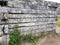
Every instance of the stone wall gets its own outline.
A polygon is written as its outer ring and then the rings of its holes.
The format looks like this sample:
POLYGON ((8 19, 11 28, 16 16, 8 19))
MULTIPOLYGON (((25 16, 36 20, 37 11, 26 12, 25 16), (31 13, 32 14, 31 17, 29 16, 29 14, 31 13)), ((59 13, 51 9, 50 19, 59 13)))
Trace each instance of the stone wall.
MULTIPOLYGON (((56 27, 56 17, 57 15, 56 10, 60 5, 59 3, 51 2, 49 2, 41 0, 4 0, 8 2, 7 5, 8 6, 0 6, 0 34, 3 34, 2 30, 4 25, 5 25, 5 30, 4 28, 5 33, 10 33, 8 32, 13 31, 13 26, 17 24, 18 25, 18 29, 25 33, 26 34, 30 32, 32 29, 33 33, 34 34, 38 34, 40 32, 46 31, 44 32, 49 31, 55 31, 56 27), (2 21, 3 18, 4 17, 8 20, 6 22, 2 21), (3 16, 3 15, 4 15, 4 16, 3 16)), ((7 43, 9 40, 9 35, 3 35, 2 38, 3 41, 7 43), (7 39, 8 39, 8 40, 7 41, 7 39)))
MULTIPOLYGON (((48 31, 55 30, 56 24, 56 15, 50 15, 46 14, 48 15, 44 14, 5 14, 5 15, 7 18, 8 19, 5 26, 6 26, 5 33, 7 29, 7 32, 9 30, 10 32, 13 28, 15 24, 16 25, 17 23, 19 30, 20 30, 24 32, 28 32, 32 30, 33 30, 33 32, 37 33, 43 31, 48 31)), ((1 20, 2 18, 0 20, 0 28, 2 31, 2 28, 5 23, 2 21, 1 20)), ((2 17, 4 16, 0 16, 2 17)))
POLYGON ((55 27, 56 27, 56 16, 57 16, 57 13, 56 13, 56 8, 58 8, 59 7, 59 3, 55 3, 55 2, 47 2, 47 1, 43 1, 43 0, 8 0, 8 1, 6 0, 5 1, 9 2, 7 3, 8 5, 7 6, 2 6, 0 7, 0 28, 2 30, 3 25, 4 26, 5 22, 1 21, 3 17, 3 13, 8 20, 7 20, 6 25, 5 25, 6 27, 5 27, 6 29, 5 29, 5 32, 6 30, 9 30, 9 31, 13 29, 13 27, 15 24, 19 25, 18 28, 22 31, 24 31, 26 32, 30 30, 33 30, 33 31, 38 32, 40 31, 41 32, 41 31, 51 31, 51 30, 55 30, 55 27), (4 13, 5 13, 5 14, 4 13))
MULTIPOLYGON (((5 29, 4 30, 6 34, 7 32, 7 34, 11 32, 12 31, 13 31, 14 24, 15 26, 17 24, 18 25, 18 29, 22 32, 24 32, 24 34, 27 34, 32 31, 34 35, 35 33, 36 35, 40 33, 41 32, 54 31, 55 31, 56 27, 56 14, 54 13, 50 14, 52 13, 46 13, 48 14, 44 13, 39 13, 41 14, 38 13, 34 14, 36 13, 28 14, 24 13, 26 14, 7 14, 9 13, 4 14, 6 19, 8 20, 6 22, 2 21, 3 17, 3 13, 1 13, 0 16, 0 34, 3 34, 2 29, 5 24, 5 29)), ((6 43, 8 44, 9 40, 9 35, 3 35, 1 40, 6 43)))

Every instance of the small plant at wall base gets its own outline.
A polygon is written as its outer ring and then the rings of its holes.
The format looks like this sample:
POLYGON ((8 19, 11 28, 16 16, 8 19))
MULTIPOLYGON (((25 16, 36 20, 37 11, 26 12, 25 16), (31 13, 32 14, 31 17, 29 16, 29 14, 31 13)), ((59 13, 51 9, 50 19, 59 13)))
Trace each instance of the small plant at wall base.
POLYGON ((20 33, 17 27, 17 25, 14 26, 14 31, 10 33, 10 38, 9 45, 21 45, 19 38, 20 40, 20 33))
POLYGON ((46 36, 45 32, 41 32, 40 37, 40 38, 44 38, 46 36))
POLYGON ((23 42, 31 43, 35 43, 39 40, 39 36, 33 35, 32 33, 26 34, 27 35, 21 34, 21 33, 18 29, 17 27, 19 26, 15 25, 14 27, 14 31, 10 33, 10 36, 9 45, 22 45, 23 42))
POLYGON ((27 35, 22 35, 22 42, 24 42, 35 43, 39 40, 39 36, 34 35, 30 34, 25 34, 27 35))

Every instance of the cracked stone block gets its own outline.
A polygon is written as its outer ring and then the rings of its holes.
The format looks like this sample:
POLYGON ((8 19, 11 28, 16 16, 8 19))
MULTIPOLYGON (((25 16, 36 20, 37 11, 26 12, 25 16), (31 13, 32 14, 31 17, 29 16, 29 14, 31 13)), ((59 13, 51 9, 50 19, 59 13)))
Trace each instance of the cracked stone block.
MULTIPOLYGON (((6 24, 4 29, 5 33, 9 33, 8 24, 7 26, 6 24)), ((3 27, 4 25, 2 25, 2 29, 3 27)))

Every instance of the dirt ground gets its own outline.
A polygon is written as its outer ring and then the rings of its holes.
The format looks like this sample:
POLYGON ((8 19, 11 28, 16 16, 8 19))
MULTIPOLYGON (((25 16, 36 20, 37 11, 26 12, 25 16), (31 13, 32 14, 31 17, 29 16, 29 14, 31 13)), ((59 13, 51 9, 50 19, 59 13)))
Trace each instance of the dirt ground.
POLYGON ((43 41, 39 40, 37 44, 38 45, 60 45, 60 27, 56 27, 56 31, 57 35, 50 35, 46 37, 43 39, 41 40, 43 41))
POLYGON ((46 38, 39 39, 39 41, 35 44, 28 44, 30 43, 26 44, 28 43, 24 44, 25 45, 60 45, 60 27, 57 27, 56 31, 57 35, 55 34, 51 35, 51 34, 45 37, 46 38))
POLYGON ((60 36, 59 35, 57 36, 56 35, 54 36, 52 35, 52 36, 48 36, 44 39, 42 41, 40 40, 38 42, 37 45, 60 45, 60 36), (41 41, 41 42, 40 41, 41 41))

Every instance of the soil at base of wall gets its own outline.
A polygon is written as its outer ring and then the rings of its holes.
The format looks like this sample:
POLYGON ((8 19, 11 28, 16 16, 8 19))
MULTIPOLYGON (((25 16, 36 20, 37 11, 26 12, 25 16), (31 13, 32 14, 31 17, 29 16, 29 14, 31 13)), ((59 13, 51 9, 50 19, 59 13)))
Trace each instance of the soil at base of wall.
POLYGON ((43 38, 41 38, 37 41, 39 42, 34 43, 36 44, 32 43, 24 43, 21 45, 60 45, 60 35, 55 32, 57 31, 48 31, 50 32, 45 32, 45 34, 48 34, 43 38))

